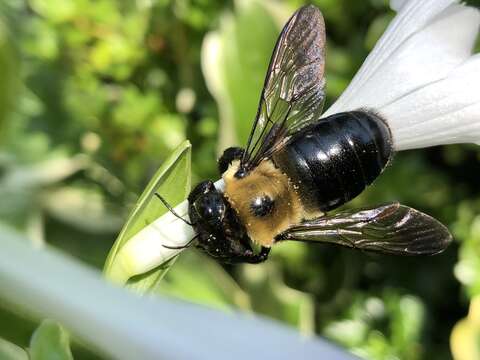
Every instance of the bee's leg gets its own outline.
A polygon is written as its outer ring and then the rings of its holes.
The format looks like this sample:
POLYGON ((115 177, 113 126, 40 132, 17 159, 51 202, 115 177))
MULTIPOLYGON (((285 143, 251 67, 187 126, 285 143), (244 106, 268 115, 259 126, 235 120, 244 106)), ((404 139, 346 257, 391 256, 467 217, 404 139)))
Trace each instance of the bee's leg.
POLYGON ((238 160, 241 159, 245 151, 244 149, 237 147, 230 147, 225 150, 222 155, 217 162, 219 171, 222 174, 227 170, 229 166, 234 160, 238 160))
POLYGON ((229 260, 233 263, 246 263, 255 264, 260 263, 266 260, 267 259, 271 248, 267 247, 262 247, 260 252, 257 254, 250 250, 248 250, 240 254, 235 254, 231 256, 229 260))
POLYGON ((271 249, 270 247, 263 247, 262 245, 260 252, 253 257, 253 260, 255 260, 251 263, 259 263, 264 261, 267 260, 269 254, 271 249))

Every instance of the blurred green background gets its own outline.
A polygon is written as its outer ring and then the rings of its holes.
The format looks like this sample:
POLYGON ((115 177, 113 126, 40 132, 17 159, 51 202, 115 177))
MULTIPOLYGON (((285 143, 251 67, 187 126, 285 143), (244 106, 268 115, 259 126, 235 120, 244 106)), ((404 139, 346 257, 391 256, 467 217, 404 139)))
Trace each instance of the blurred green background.
MULTIPOLYGON (((283 23, 303 1, 138 0, 134 1, 96 0, 0 0, 0 221, 25 233, 37 247, 46 242, 100 269, 129 210, 156 169, 177 145, 187 138, 192 142, 193 183, 205 178, 218 179, 215 160, 223 147, 245 143, 255 112, 270 54, 283 23)), ((435 216, 450 227, 456 239, 444 254, 427 258, 400 258, 363 253, 329 246, 284 243, 274 248, 270 261, 258 266, 221 266, 193 250, 185 251, 164 279, 160 292, 224 309, 235 308, 257 312, 298 327, 303 333, 317 333, 368 359, 451 359, 449 339, 453 326, 466 316, 470 299, 480 292, 480 148, 473 145, 456 145, 400 153, 376 183, 348 206, 358 207, 397 200, 435 216)), ((386 0, 312 0, 324 13, 327 27, 327 106, 339 96, 394 15, 386 0)), ((0 303, 0 338, 27 348, 37 322, 0 303)), ((98 358, 88 350, 76 343, 72 351, 77 359, 98 358)))

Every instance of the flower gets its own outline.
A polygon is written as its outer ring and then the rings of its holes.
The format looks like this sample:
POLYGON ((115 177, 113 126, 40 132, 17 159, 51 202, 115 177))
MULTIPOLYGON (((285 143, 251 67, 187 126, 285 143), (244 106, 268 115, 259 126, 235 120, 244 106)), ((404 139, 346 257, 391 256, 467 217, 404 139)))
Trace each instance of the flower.
POLYGON ((480 12, 475 8, 464 6, 453 0, 444 0, 402 1, 396 0, 391 3, 392 9, 399 11, 346 90, 340 97, 326 112, 325 116, 339 112, 353 110, 359 108, 371 108, 379 112, 387 121, 392 131, 395 150, 402 150, 454 143, 480 143, 480 55, 472 55, 472 50, 479 30, 480 12))
MULTIPOLYGON (((396 151, 453 143, 480 143, 480 55, 471 55, 479 29, 480 13, 477 9, 463 5, 455 0, 392 0, 391 5, 397 14, 375 46, 345 91, 335 103, 325 112, 324 116, 360 108, 372 108, 385 118, 392 132, 394 147, 396 151)), ((175 256, 180 250, 162 249, 162 244, 171 245, 174 238, 176 246, 184 246, 189 238, 177 234, 192 234, 192 229, 181 221, 165 215, 130 239, 127 247, 121 250, 126 260, 121 272, 131 276, 150 270, 175 256), (168 234, 164 231, 159 239, 156 229, 168 229, 168 234), (148 248, 155 241, 154 250, 148 248), (144 259, 142 254, 151 254, 144 259)), ((187 203, 183 202, 176 208, 182 215, 186 213, 187 203)))

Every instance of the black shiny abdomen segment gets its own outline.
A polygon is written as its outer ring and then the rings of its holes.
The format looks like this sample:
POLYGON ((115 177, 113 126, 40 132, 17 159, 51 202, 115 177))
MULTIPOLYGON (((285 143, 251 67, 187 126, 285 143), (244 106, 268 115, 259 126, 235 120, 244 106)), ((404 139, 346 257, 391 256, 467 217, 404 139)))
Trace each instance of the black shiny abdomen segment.
POLYGON ((321 120, 296 134, 285 148, 274 157, 275 162, 290 178, 297 186, 301 197, 308 210, 319 209, 325 211, 333 209, 351 200, 363 191, 382 171, 387 164, 393 153, 390 132, 385 122, 376 114, 366 111, 355 111, 336 114, 321 120))

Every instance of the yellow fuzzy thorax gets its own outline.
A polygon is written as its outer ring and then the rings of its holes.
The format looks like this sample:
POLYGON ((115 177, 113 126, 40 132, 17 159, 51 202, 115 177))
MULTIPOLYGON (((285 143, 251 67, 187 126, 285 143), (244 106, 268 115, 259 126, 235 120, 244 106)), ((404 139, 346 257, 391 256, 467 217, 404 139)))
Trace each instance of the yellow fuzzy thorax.
POLYGON ((264 160, 245 177, 239 179, 234 176, 240 165, 240 161, 234 161, 223 175, 225 186, 225 190, 224 194, 246 229, 250 238, 255 242, 263 246, 272 246, 275 236, 289 228, 291 226, 300 223, 305 216, 301 200, 297 192, 287 176, 280 169, 276 168, 271 160, 264 160), (274 207, 271 213, 263 217, 258 217, 252 214, 251 204, 254 199, 262 196, 269 196, 274 202, 274 207))

